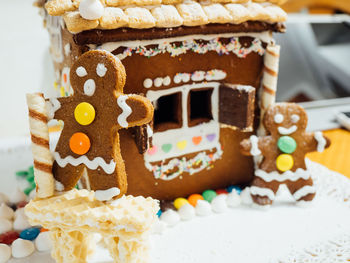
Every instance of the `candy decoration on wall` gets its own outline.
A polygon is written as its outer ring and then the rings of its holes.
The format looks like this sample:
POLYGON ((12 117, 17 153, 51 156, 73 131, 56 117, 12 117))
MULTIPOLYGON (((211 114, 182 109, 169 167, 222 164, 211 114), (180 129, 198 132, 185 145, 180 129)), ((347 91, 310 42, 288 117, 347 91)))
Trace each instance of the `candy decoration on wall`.
POLYGON ((65 123, 54 153, 55 161, 53 168, 54 179, 62 185, 65 191, 72 189, 85 172, 91 189, 96 191, 99 200, 106 201, 126 193, 127 183, 125 169, 120 150, 118 129, 142 125, 150 122, 153 117, 153 107, 150 101, 142 96, 136 95, 123 95, 123 88, 126 76, 124 68, 120 61, 107 51, 89 51, 82 55, 72 66, 69 74, 73 92, 72 96, 50 100, 52 111, 50 115, 54 119, 60 120, 65 123))
POLYGON ((48 114, 46 108, 46 103, 43 94, 36 93, 34 94, 27 94, 27 102, 29 110, 29 124, 31 136, 32 144, 32 151, 34 159, 34 171, 35 179, 37 187, 36 189, 38 198, 43 198, 52 196, 54 192, 54 178, 52 173, 53 157, 50 151, 49 146, 49 133, 47 124, 48 122, 48 114))
POLYGON ((286 184, 290 192, 297 202, 307 202, 312 201, 315 195, 315 190, 312 179, 305 163, 305 155, 309 152, 317 151, 321 152, 330 145, 329 139, 323 136, 321 132, 309 133, 305 131, 308 121, 306 112, 301 106, 291 103, 279 103, 270 106, 265 113, 263 121, 264 127, 270 135, 258 137, 254 135, 247 139, 241 142, 241 153, 248 156, 264 156, 263 161, 259 164, 254 177, 250 191, 253 201, 258 204, 264 206, 272 204, 279 187, 282 184, 286 184))
MULTIPOLYGON (((260 93, 260 98, 261 120, 262 120, 267 108, 275 102, 275 98, 276 94, 278 77, 279 64, 280 50, 280 46, 273 44, 269 44, 266 49, 266 52, 264 58, 264 73, 262 81, 262 87, 260 93)), ((265 135, 265 130, 263 125, 261 121, 258 131, 258 135, 265 135)))

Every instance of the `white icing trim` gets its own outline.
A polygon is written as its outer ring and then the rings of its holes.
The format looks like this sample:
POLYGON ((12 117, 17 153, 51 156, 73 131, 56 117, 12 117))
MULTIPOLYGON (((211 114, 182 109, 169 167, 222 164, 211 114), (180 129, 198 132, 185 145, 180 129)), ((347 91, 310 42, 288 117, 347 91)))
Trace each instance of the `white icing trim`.
POLYGON ((278 127, 278 132, 282 135, 289 135, 295 132, 296 132, 298 127, 295 125, 291 126, 290 128, 280 127, 282 126, 278 127))
POLYGON ((118 116, 118 122, 120 126, 124 128, 128 127, 127 117, 131 115, 132 111, 131 107, 126 103, 126 101, 128 98, 128 96, 126 95, 120 95, 117 100, 118 106, 122 109, 122 113, 118 116))
POLYGON ((153 135, 153 131, 149 124, 147 124, 147 133, 148 137, 152 137, 153 135))
POLYGON ((64 191, 65 188, 63 184, 60 182, 56 180, 55 181, 55 190, 59 191, 60 192, 64 191))
POLYGON ((50 98, 49 101, 48 100, 46 104, 47 108, 48 116, 50 120, 54 118, 54 115, 57 110, 61 108, 61 105, 58 99, 54 98, 50 98))
POLYGON ((300 119, 300 116, 296 114, 293 114, 291 117, 291 119, 293 123, 297 123, 300 119))
POLYGON ((293 197, 297 200, 301 199, 303 197, 307 196, 308 194, 312 194, 316 193, 316 188, 313 186, 308 185, 304 186, 297 191, 293 194, 293 197))
POLYGON ((165 76, 167 77, 163 78, 163 85, 166 86, 170 85, 171 83, 171 78, 169 76, 165 76))
POLYGON ((88 96, 90 96, 94 95, 96 87, 95 81, 93 79, 89 79, 85 81, 84 86, 84 94, 88 96))
POLYGON ((66 56, 69 56, 71 52, 71 47, 69 43, 67 43, 64 47, 64 51, 66 56))
POLYGON ((147 89, 152 87, 153 83, 153 82, 150 78, 146 78, 143 83, 144 88, 148 88, 147 89))
POLYGON ((68 156, 64 158, 61 158, 60 154, 58 152, 54 152, 53 154, 55 159, 57 163, 60 167, 64 167, 68 164, 70 164, 74 166, 79 166, 77 165, 83 164, 87 167, 92 170, 96 170, 99 166, 100 167, 108 174, 112 174, 115 170, 116 166, 116 163, 112 159, 108 165, 105 160, 103 158, 99 157, 94 158, 93 160, 89 160, 87 156, 84 155, 77 158, 71 157, 73 156, 68 156))
POLYGON ((257 136, 253 135, 251 137, 250 135, 251 148, 250 152, 252 156, 256 156, 261 155, 261 152, 258 146, 258 142, 259 140, 257 136))
POLYGON ((76 72, 77 76, 82 77, 83 77, 87 76, 87 72, 85 68, 83 66, 79 66, 76 70, 76 72))
POLYGON ((282 123, 284 119, 284 116, 282 114, 278 113, 274 116, 274 122, 278 124, 282 123))
POLYGON ((259 177, 265 181, 265 182, 269 182, 274 181, 283 182, 288 180, 294 182, 300 179, 308 180, 310 177, 310 173, 306 170, 299 168, 294 172, 293 172, 289 170, 285 172, 282 174, 276 171, 268 173, 267 172, 260 169, 255 170, 255 176, 259 177))
POLYGON ((100 201, 108 201, 112 199, 114 197, 119 195, 120 193, 120 189, 116 187, 115 187, 104 190, 96 190, 95 193, 95 198, 100 201))
MULTIPOLYGON (((146 96, 153 103, 161 97, 167 95, 177 93, 181 93, 182 122, 182 127, 177 129, 172 129, 161 132, 154 133, 153 138, 153 144, 158 148, 158 152, 155 154, 148 154, 148 152, 144 155, 146 163, 161 161, 171 158, 183 155, 212 149, 220 147, 219 141, 220 127, 218 120, 218 94, 220 83, 218 82, 205 82, 199 83, 188 84, 168 89, 152 90, 147 91, 146 96), (208 88, 213 89, 211 96, 211 111, 213 120, 193 127, 188 127, 188 97, 191 90, 199 89, 200 88, 208 88), (161 148, 163 144, 173 144, 170 152, 163 152, 161 148), (202 136, 202 141, 196 146, 191 139, 198 136, 202 136), (186 141, 187 143, 186 148, 182 149, 177 148, 177 142, 181 142, 186 141), (213 139, 208 139, 207 135, 212 135, 213 139)), ((147 167, 151 167, 150 163, 147 167)))
POLYGON ((317 142, 317 151, 319 152, 323 152, 325 149, 325 147, 327 143, 326 139, 324 137, 322 132, 318 131, 314 133, 314 137, 317 142))
POLYGON ((103 63, 99 63, 96 68, 96 72, 99 77, 104 77, 107 71, 107 69, 103 63))
POLYGON ((267 196, 271 201, 275 199, 275 195, 273 191, 271 189, 267 188, 263 188, 255 186, 251 186, 250 189, 250 193, 255 196, 263 196, 261 197, 267 196))
POLYGON ((154 86, 156 87, 160 87, 163 83, 163 78, 157 77, 154 81, 154 86))
MULTIPOLYGON (((150 40, 141 40, 118 42, 111 42, 105 43, 100 46, 93 45, 89 45, 90 49, 99 49, 106 50, 111 52, 121 47, 134 48, 144 47, 152 45, 159 45, 160 53, 168 52, 172 50, 174 54, 179 55, 186 51, 188 46, 192 44, 194 40, 202 40, 207 41, 214 40, 218 38, 229 38, 236 37, 234 38, 245 37, 251 37, 259 41, 267 43, 272 43, 273 41, 272 33, 269 31, 259 33, 231 33, 219 34, 197 35, 191 35, 171 38, 167 38, 150 40), (178 47, 174 47, 171 43, 176 42, 185 42, 186 46, 183 51, 178 47)), ((116 55, 121 60, 132 54, 129 53, 123 54, 126 52, 116 55)), ((211 48, 215 51, 218 47, 216 45, 211 48)))
POLYGON ((62 44, 62 34, 61 30, 62 28, 61 24, 64 23, 62 17, 51 16, 49 15, 47 16, 46 17, 46 23, 47 27, 50 37, 50 41, 51 45, 50 52, 53 60, 58 63, 62 63, 64 59, 63 49, 62 44))

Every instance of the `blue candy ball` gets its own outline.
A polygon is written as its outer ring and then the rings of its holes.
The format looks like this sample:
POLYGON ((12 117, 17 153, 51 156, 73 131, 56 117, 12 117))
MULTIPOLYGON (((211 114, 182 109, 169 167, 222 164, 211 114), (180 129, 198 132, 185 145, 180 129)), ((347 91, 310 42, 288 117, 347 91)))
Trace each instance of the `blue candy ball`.
POLYGON ((236 190, 237 193, 240 194, 242 190, 239 186, 233 186, 235 185, 231 186, 230 186, 225 189, 230 193, 234 190, 236 190))
POLYGON ((36 239, 36 238, 39 234, 40 233, 40 229, 38 228, 30 228, 23 230, 20 234, 20 238, 27 240, 32 240, 36 239))

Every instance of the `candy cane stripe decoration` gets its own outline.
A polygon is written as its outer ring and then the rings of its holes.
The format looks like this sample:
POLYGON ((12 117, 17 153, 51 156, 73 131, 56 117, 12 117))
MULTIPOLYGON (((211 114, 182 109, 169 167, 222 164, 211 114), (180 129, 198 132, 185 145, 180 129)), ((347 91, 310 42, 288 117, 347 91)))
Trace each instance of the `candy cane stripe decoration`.
POLYGON ((264 128, 262 123, 264 114, 265 114, 266 110, 269 106, 275 102, 275 98, 277 87, 278 74, 279 64, 280 50, 280 46, 272 44, 269 44, 266 49, 264 60, 264 73, 262 81, 262 88, 260 94, 260 100, 261 118, 260 125, 258 131, 259 136, 265 135, 266 132, 264 128))
POLYGON ((51 197, 54 193, 54 180, 52 172, 53 158, 49 148, 49 135, 47 121, 48 123, 48 117, 46 107, 46 103, 43 94, 39 93, 33 94, 27 94, 27 102, 29 110, 29 123, 31 135, 32 146, 32 150, 34 161, 34 173, 36 185, 37 197, 42 198, 51 197))

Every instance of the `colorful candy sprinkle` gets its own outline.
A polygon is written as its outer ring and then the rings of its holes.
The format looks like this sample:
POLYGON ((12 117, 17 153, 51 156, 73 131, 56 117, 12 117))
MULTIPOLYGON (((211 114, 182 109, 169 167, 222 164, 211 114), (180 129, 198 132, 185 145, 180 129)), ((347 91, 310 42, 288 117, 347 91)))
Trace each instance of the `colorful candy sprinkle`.
POLYGON ((18 232, 14 231, 9 231, 0 235, 0 243, 4 243, 5 244, 10 245, 12 244, 14 240, 18 239, 20 235, 19 234, 18 232))
POLYGON ((74 133, 70 139, 69 144, 71 151, 79 155, 82 155, 88 152, 91 146, 89 137, 86 134, 79 132, 75 133, 74 133))
POLYGON ((159 209, 157 213, 157 216, 160 217, 162 213, 161 209, 159 209))
POLYGON ((202 194, 203 198, 210 203, 217 195, 217 193, 213 190, 205 190, 202 194))
POLYGON ((38 228, 30 228, 23 230, 20 234, 20 238, 27 240, 33 240, 39 235, 40 231, 40 229, 38 228))
POLYGON ((288 154, 282 154, 278 156, 276 160, 276 165, 278 169, 279 170, 283 172, 290 170, 293 166, 294 164, 294 160, 292 156, 288 154))
POLYGON ((74 115, 77 122, 82 125, 88 125, 92 123, 94 121, 95 117, 95 110, 93 106, 89 103, 85 102, 82 102, 77 105, 74 112, 74 115))
POLYGON ((188 197, 188 202, 194 207, 196 207, 198 200, 204 200, 203 196, 199 194, 193 194, 188 197))
POLYGON ((237 193, 238 194, 240 194, 242 192, 242 188, 238 187, 240 186, 235 186, 234 185, 227 187, 226 191, 227 190, 230 194, 234 189, 237 193))
POLYGON ((278 139, 277 145, 280 151, 284 153, 289 154, 293 153, 296 149, 297 148, 297 144, 295 140, 292 137, 288 136, 283 136, 278 139))
POLYGON ((228 194, 228 191, 225 189, 219 189, 217 190, 216 191, 217 195, 224 194, 228 194))
POLYGON ((177 198, 176 200, 175 198, 174 205, 177 210, 178 210, 184 205, 190 203, 186 200, 188 199, 182 198, 177 198))

